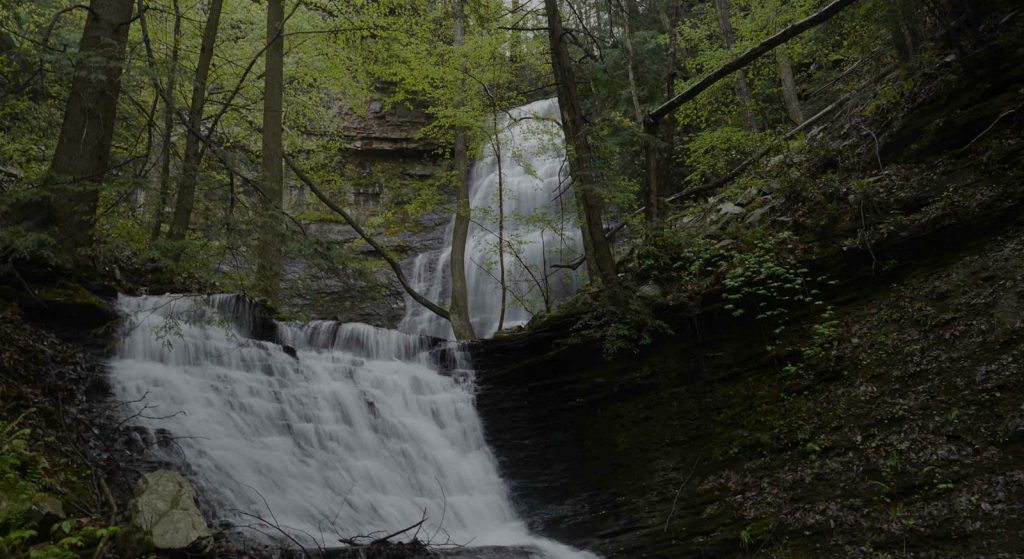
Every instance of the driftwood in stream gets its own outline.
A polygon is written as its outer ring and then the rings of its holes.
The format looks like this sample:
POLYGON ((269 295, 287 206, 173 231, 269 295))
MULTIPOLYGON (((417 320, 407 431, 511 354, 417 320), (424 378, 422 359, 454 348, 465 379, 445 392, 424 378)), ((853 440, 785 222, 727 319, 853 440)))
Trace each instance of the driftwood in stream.
POLYGON ((313 194, 330 209, 344 219, 362 239, 374 249, 387 263, 392 269, 403 288, 414 300, 445 320, 450 320, 450 315, 448 311, 428 299, 413 288, 404 273, 399 263, 388 253, 386 249, 370 236, 349 213, 329 199, 308 176, 303 170, 296 165, 290 155, 285 154, 284 159, 286 163, 304 185, 308 187, 313 194))

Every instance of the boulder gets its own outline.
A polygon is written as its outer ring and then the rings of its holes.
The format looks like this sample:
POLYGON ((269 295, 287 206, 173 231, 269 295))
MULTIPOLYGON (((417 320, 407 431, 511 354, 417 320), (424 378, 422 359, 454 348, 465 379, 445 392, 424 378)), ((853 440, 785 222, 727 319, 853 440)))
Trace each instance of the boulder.
POLYGON ((656 300, 663 298, 663 293, 660 287, 653 283, 647 283, 639 288, 636 294, 642 298, 656 300))
POLYGON ((196 492, 193 486, 177 472, 170 470, 158 470, 145 475, 136 486, 134 498, 129 505, 129 513, 132 525, 140 529, 148 543, 158 550, 169 550, 201 549, 208 546, 211 536, 207 524, 196 506, 196 492))
POLYGON ((59 498, 53 495, 44 493, 40 493, 33 497, 32 504, 27 512, 27 516, 28 524, 35 527, 36 531, 40 534, 48 534, 53 526, 66 518, 62 503, 59 498))
POLYGON ((730 202, 725 202, 718 207, 719 212, 723 214, 730 215, 739 215, 745 213, 744 208, 730 202))

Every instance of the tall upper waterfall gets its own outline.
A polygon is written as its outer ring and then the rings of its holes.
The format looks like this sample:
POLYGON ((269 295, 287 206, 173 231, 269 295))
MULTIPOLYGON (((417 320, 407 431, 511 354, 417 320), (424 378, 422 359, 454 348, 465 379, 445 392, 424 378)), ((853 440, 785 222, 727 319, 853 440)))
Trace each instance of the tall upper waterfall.
MULTIPOLYGON (((550 266, 569 261, 580 253, 581 243, 575 204, 568 182, 557 100, 549 99, 522 106, 498 117, 495 123, 497 133, 485 144, 484 155, 474 165, 471 172, 471 223, 466 253, 466 269, 470 317, 478 336, 492 336, 500 326, 506 328, 524 324, 535 314, 575 291, 580 282, 578 273, 550 266), (502 324, 502 268, 499 261, 499 246, 504 266, 505 316, 502 324)), ((433 301, 448 301, 450 286, 449 271, 453 222, 446 233, 447 244, 442 250, 416 256, 411 273, 413 286, 433 301)), ((450 324, 410 300, 400 329, 445 338, 453 338, 450 324)))
POLYGON ((299 540, 337 548, 339 537, 397 532, 427 516, 418 538, 455 544, 525 546, 530 557, 588 557, 592 556, 531 535, 516 514, 488 447, 474 405, 472 378, 458 345, 364 325, 317 321, 300 327, 276 323, 278 344, 253 340, 257 316, 249 300, 234 296, 205 297, 170 295, 155 297, 120 297, 119 306, 128 319, 119 352, 109 365, 116 398, 124 403, 130 420, 148 429, 150 445, 167 460, 184 461, 218 520, 274 532, 248 514, 272 520, 299 540))

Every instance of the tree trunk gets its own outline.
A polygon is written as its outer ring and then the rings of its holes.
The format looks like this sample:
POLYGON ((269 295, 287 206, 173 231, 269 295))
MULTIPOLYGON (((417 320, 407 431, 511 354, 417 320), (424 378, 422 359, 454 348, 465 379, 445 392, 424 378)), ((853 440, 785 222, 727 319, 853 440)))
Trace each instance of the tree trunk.
POLYGON ((495 117, 493 132, 495 156, 497 160, 498 196, 498 247, 499 281, 502 289, 500 311, 497 332, 501 332, 504 328, 504 323, 506 314, 508 289, 506 276, 505 255, 505 224, 504 201, 504 186, 502 152, 497 121, 495 117))
MULTIPOLYGON (((181 240, 185 238, 189 227, 194 206, 196 185, 203 151, 200 139, 196 134, 188 134, 182 168, 178 183, 178 189, 173 220, 168 235, 170 240, 181 240)), ((201 132, 204 107, 206 101, 207 83, 219 26, 223 0, 211 0, 209 12, 203 34, 199 58, 194 79, 189 114, 189 127, 201 132)))
POLYGON ((802 111, 796 86, 792 67, 792 63, 788 55, 780 48, 776 53, 777 64, 779 69, 783 92, 783 97, 786 110, 789 117, 796 125, 802 124, 804 120, 804 116, 802 111))
POLYGON ((284 45, 283 29, 284 19, 283 0, 268 0, 267 27, 268 46, 266 50, 262 156, 262 207, 264 219, 258 224, 257 245, 257 278, 258 292, 273 304, 278 303, 280 292, 281 258, 279 215, 283 207, 283 87, 284 45))
MULTIPOLYGON (((737 74, 734 86, 744 125, 748 130, 755 131, 759 129, 753 109, 753 100, 745 70, 740 70, 737 74)), ((723 36, 723 43, 726 50, 731 50, 736 42, 729 14, 728 0, 714 0, 717 15, 721 32, 723 36)))
MULTIPOLYGON (((658 220, 658 207, 657 200, 659 195, 660 171, 659 140, 657 133, 652 134, 647 130, 641 141, 641 148, 645 169, 642 196, 646 208, 645 216, 648 223, 652 223, 658 220)), ((638 87, 636 55, 632 40, 630 19, 637 11, 634 0, 625 0, 629 3, 623 6, 623 33, 627 55, 627 73, 633 107, 637 124, 644 127, 644 115, 640 104, 638 87)))
MULTIPOLYGON (((452 236, 452 247, 450 255, 451 301, 449 311, 451 324, 456 338, 460 340, 476 339, 476 334, 470 319, 468 304, 468 290, 466 276, 466 246, 471 216, 469 195, 470 181, 470 164, 468 156, 468 140, 466 130, 460 126, 455 129, 454 162, 457 174, 456 203, 455 219, 452 236)), ((454 0, 454 41, 457 48, 462 47, 464 43, 464 0, 454 0)))
MULTIPOLYGON (((678 33, 679 15, 680 10, 678 0, 669 0, 670 7, 668 14, 664 14, 668 25, 668 41, 666 57, 665 90, 667 98, 674 96, 676 89, 676 82, 679 63, 678 33)), ((673 115, 669 115, 659 124, 662 143, 662 150, 658 161, 654 163, 657 168, 656 172, 661 185, 669 185, 671 180, 672 165, 674 158, 677 121, 673 115)), ((669 193, 659 191, 646 203, 655 205, 654 213, 658 216, 662 196, 669 193)))
POLYGON ((594 153, 587 136, 574 75, 565 40, 565 35, 556 0, 545 0, 545 8, 548 21, 548 34, 553 70, 557 84, 557 92, 574 190, 580 214, 580 223, 589 275, 592 280, 614 296, 618 288, 618 279, 610 246, 604 235, 602 213, 600 199, 595 189, 598 177, 594 153))
POLYGON ((132 0, 91 0, 88 15, 80 43, 81 60, 76 67, 67 102, 60 134, 49 172, 50 176, 44 188, 45 201, 41 208, 35 209, 27 224, 31 229, 52 231, 70 256, 75 250, 92 246, 99 198, 99 183, 107 172, 113 138, 125 51, 132 13, 132 0))
POLYGON ((163 129, 161 142, 160 169, 157 200, 154 205, 152 228, 150 236, 152 240, 159 239, 170 191, 170 170, 173 151, 172 143, 175 112, 175 107, 173 102, 178 68, 181 33, 181 14, 178 0, 173 0, 174 19, 171 58, 171 66, 165 91, 164 100, 163 129))

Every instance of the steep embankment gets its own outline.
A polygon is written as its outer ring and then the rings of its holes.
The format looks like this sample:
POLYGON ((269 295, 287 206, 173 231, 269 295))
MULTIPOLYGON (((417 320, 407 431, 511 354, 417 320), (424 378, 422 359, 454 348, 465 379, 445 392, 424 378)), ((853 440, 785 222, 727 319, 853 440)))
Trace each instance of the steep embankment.
POLYGON ((907 112, 875 124, 878 141, 862 134, 857 142, 875 168, 864 164, 860 180, 836 175, 828 165, 799 179, 809 185, 831 184, 830 189, 791 192, 764 205, 809 247, 804 265, 839 282, 822 296, 836 311, 824 335, 806 335, 818 315, 805 312, 776 340, 759 321, 727 312, 717 288, 702 294, 691 307, 662 307, 660 314, 675 331, 641 353, 603 362, 598 343, 571 344, 573 315, 549 321, 529 333, 486 342, 477 347, 479 406, 490 439, 522 510, 539 532, 616 557, 1017 557, 1024 534, 1024 226, 1024 144, 1021 140, 1024 81, 1019 43, 986 50, 963 64, 974 74, 944 88, 923 78, 907 112))

